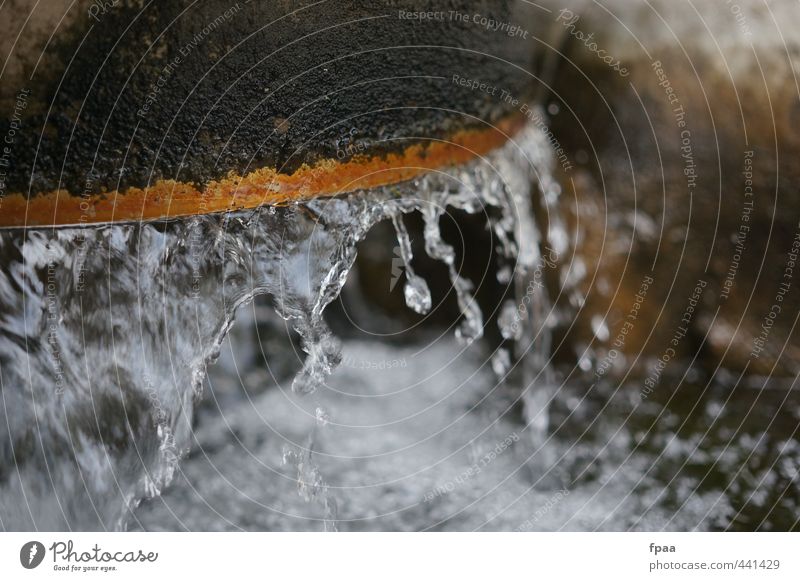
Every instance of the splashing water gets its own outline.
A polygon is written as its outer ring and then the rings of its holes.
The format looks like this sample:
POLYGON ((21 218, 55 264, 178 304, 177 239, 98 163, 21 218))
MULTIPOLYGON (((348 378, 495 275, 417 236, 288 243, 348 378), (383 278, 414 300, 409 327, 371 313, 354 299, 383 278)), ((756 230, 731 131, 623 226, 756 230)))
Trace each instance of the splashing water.
MULTIPOLYGON (((402 215, 418 211, 424 219, 425 253, 446 265, 463 319, 455 334, 464 345, 482 337, 484 321, 470 282, 457 273, 454 249, 442 239, 438 223, 448 207, 471 213, 485 212, 498 242, 497 252, 507 263, 497 277, 514 282, 519 293, 540 260, 539 237, 530 208, 531 181, 548 175, 549 147, 540 131, 531 125, 502 148, 467 166, 432 173, 404 184, 294 205, 195 217, 176 221, 43 230, 0 231, 0 370, 1 406, 10 430, 1 437, 0 466, 15 466, 14 475, 0 472, 0 508, 6 528, 123 528, 130 512, 142 498, 160 494, 173 477, 179 458, 191 447, 193 406, 200 395, 207 365, 218 357, 221 342, 233 324, 235 309, 259 294, 272 295, 277 312, 299 333, 306 359, 292 386, 298 394, 312 394, 341 361, 341 346, 322 318, 325 308, 338 296, 356 257, 356 245, 378 221, 393 221, 406 271, 405 299, 409 307, 420 314, 431 310, 431 296, 426 281, 413 271, 411 244, 402 215)), ((504 339, 516 342, 519 359, 534 345, 527 386, 547 368, 547 329, 530 324, 543 322, 549 308, 548 296, 542 291, 519 318, 509 305, 500 320, 504 339)), ((309 501, 321 498, 331 521, 335 519, 335 503, 328 497, 324 480, 313 463, 313 433, 305 450, 285 455, 297 467, 299 492, 309 501)), ((503 348, 492 362, 496 372, 503 373, 511 366, 511 354, 503 348)), ((319 410, 321 428, 330 421, 327 412, 319 410)))

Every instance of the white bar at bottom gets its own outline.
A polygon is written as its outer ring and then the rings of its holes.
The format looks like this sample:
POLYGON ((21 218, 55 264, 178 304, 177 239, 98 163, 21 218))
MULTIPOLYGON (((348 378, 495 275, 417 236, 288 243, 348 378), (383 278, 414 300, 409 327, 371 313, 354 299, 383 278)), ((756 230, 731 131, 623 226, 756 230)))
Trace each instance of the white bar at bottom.
POLYGON ((355 533, 335 534, 313 533, 0 533, 0 579, 98 578, 119 580, 173 577, 180 580, 205 579, 295 578, 357 581, 427 579, 533 579, 567 575, 571 578, 606 578, 618 580, 667 579, 727 580, 732 579, 800 580, 800 536, 790 533, 355 533), (44 546, 44 557, 36 567, 28 570, 21 561, 35 562, 40 546, 44 546), (40 543, 31 558, 30 543, 40 543))

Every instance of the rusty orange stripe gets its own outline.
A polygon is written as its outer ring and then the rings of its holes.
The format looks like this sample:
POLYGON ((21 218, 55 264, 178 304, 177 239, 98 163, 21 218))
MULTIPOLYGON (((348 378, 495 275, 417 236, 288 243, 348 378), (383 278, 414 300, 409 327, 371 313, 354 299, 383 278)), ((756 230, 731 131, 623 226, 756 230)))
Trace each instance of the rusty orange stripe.
POLYGON ((222 180, 209 182, 202 190, 191 183, 163 179, 145 188, 130 188, 122 192, 116 191, 90 196, 73 195, 63 190, 36 195, 28 199, 23 194, 11 194, 0 200, 0 227, 38 227, 161 219, 253 208, 266 204, 278 204, 344 193, 356 190, 377 187, 411 179, 429 170, 467 162, 500 146, 522 126, 521 118, 513 117, 484 130, 466 130, 456 133, 448 140, 417 143, 408 147, 401 153, 382 156, 358 156, 346 162, 327 160, 312 167, 304 165, 292 174, 281 174, 270 168, 261 168, 241 177, 231 174, 222 180))

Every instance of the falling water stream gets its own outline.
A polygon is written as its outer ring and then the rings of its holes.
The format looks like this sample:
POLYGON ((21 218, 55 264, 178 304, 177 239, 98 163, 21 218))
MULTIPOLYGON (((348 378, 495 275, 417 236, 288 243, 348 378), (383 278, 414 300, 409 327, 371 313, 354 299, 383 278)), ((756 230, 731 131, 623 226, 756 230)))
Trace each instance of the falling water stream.
MULTIPOLYGON (((724 369, 706 383, 699 398, 691 376, 668 378, 652 398, 641 400, 635 376, 627 390, 614 381, 562 375, 549 361, 554 326, 582 306, 579 281, 586 268, 569 258, 569 237, 560 217, 559 184, 551 177, 552 149, 540 129, 532 124, 490 155, 465 166, 432 172, 404 184, 290 205, 156 222, 0 232, 0 409, 9 429, 0 436, 0 529, 156 529, 532 530, 790 528, 800 508, 796 494, 800 449, 794 436, 797 390, 740 382, 733 394, 724 369), (354 267, 358 245, 379 222, 392 223, 404 272, 403 296, 410 311, 423 316, 435 307, 430 287, 418 266, 407 220, 412 213, 423 219, 424 253, 444 266, 461 315, 453 334, 436 336, 421 328, 413 345, 339 339, 322 314, 338 298, 354 267), (207 373, 240 313, 259 295, 271 296, 272 315, 298 337, 303 356, 300 370, 285 383, 258 369, 207 373), (493 275, 509 292, 496 313, 484 315, 440 224, 449 209, 485 216, 499 265, 493 275), (205 388, 220 412, 195 419, 205 388), (545 280, 552 275, 566 304, 555 308, 545 280), (499 346, 480 340, 490 321, 498 324, 499 346), (531 202, 548 215, 546 231, 538 229, 531 202), (225 380, 241 391, 230 403, 221 396, 225 380), (250 396, 249 387, 268 384, 278 387, 250 396)), ((265 355, 268 367, 295 355, 275 342, 265 355)), ((602 350, 602 323, 594 330, 602 350)))
MULTIPOLYGON (((272 295, 277 313, 300 335, 306 358, 291 387, 298 397, 312 397, 341 361, 341 345, 324 320, 323 311, 339 295, 355 259, 357 244, 378 221, 389 220, 394 224, 406 274, 404 297, 409 308, 422 315, 432 308, 428 283, 413 270, 411 244, 403 216, 418 211, 424 219, 425 253, 446 266, 463 317, 454 334, 462 346, 482 338, 485 318, 472 294, 473 284, 458 273, 455 249, 442 239, 439 222, 448 208, 486 214, 504 264, 497 277, 523 289, 539 258, 540 238, 531 212, 532 181, 548 174, 548 146, 540 131, 531 125, 497 151, 466 166, 433 172, 408 183, 297 204, 169 221, 76 228, 13 230, 0 232, 0 375, 3 413, 10 432, 2 437, 2 466, 15 467, 2 480, 0 507, 6 526, 49 528, 124 528, 132 509, 144 498, 159 495, 172 480, 180 459, 192 445, 192 411, 201 393, 207 366, 218 357, 221 344, 232 325, 237 308, 260 294, 272 295)), ((502 378, 517 360, 531 361, 527 375, 541 373, 546 366, 547 331, 530 323, 550 307, 543 291, 528 309, 519 310, 512 301, 500 321, 503 337, 518 344, 514 355, 506 345, 493 356, 492 367, 502 378)), ((297 467, 298 489, 309 502, 320 497, 332 522, 336 509, 327 497, 325 480, 313 462, 313 448, 317 429, 323 430, 328 413, 320 407, 318 424, 303 451, 285 450, 284 460, 297 467)))

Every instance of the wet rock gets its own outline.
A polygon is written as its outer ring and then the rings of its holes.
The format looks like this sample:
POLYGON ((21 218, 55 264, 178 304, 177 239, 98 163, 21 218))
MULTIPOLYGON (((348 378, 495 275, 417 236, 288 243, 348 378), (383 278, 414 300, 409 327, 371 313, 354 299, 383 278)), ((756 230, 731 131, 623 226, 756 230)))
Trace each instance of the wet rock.
POLYGON ((552 132, 575 166, 560 176, 575 243, 575 259, 588 269, 579 287, 586 298, 577 321, 565 332, 573 349, 604 344, 627 354, 629 362, 697 356, 697 363, 712 371, 719 365, 762 374, 793 374, 800 364, 794 328, 800 303, 800 273, 796 264, 800 232, 797 186, 800 181, 800 110, 797 56, 800 52, 800 34, 792 24, 800 14, 797 5, 787 0, 765 4, 752 1, 691 4, 657 1, 643 4, 614 1, 567 10, 558 2, 545 3, 553 10, 550 21, 541 25, 540 38, 555 39, 543 61, 558 53, 552 76, 545 78, 552 132), (609 339, 600 342, 592 329, 591 318, 605 319, 609 339), (642 308, 632 317, 643 283, 652 277, 642 308))

